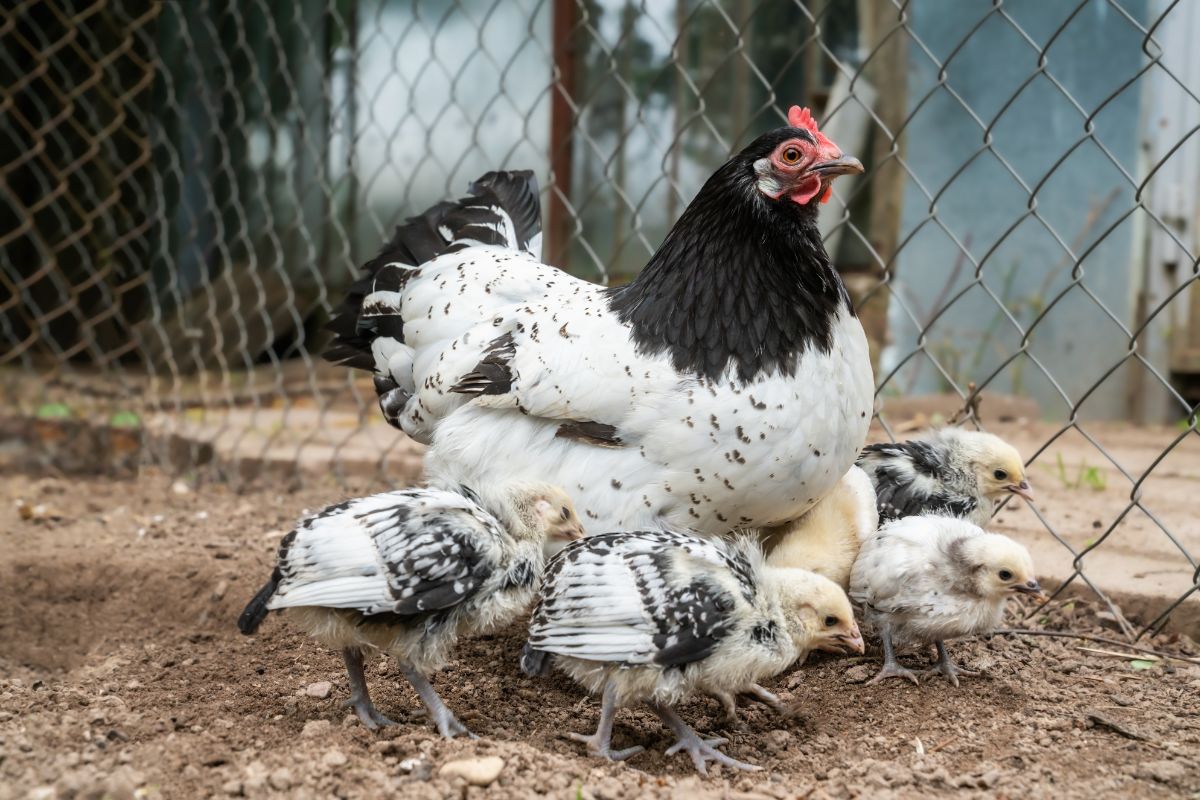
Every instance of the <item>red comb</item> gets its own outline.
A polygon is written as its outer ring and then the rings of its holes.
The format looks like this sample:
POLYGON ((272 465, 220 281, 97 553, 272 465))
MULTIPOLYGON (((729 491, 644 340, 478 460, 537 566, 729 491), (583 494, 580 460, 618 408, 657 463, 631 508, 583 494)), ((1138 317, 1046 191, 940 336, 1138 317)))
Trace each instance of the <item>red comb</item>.
POLYGON ((819 145, 833 146, 832 142, 820 132, 815 119, 807 107, 792 106, 788 113, 788 124, 793 127, 808 130, 814 137, 819 145))

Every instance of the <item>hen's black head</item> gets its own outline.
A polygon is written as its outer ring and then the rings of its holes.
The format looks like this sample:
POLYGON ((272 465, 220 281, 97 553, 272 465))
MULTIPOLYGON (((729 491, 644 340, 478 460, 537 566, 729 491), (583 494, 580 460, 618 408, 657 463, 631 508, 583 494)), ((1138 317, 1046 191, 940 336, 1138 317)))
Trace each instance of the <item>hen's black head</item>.
POLYGON ((714 175, 741 183, 748 181, 766 200, 793 203, 802 207, 814 206, 812 201, 824 202, 828 200, 833 180, 840 175, 863 172, 863 166, 856 158, 846 155, 831 141, 817 130, 814 122, 809 126, 794 124, 802 118, 794 112, 790 117, 793 124, 764 134, 751 143, 714 175))
POLYGON ((613 293, 609 305, 632 329, 633 338, 643 352, 669 352, 676 369, 718 380, 732 367, 737 380, 744 383, 771 371, 792 374, 799 355, 811 348, 829 352, 834 320, 843 307, 852 314, 843 283, 829 262, 816 225, 816 206, 828 197, 830 184, 839 175, 863 171, 863 166, 822 135, 806 109, 791 108, 788 125, 762 135, 712 174, 638 278, 613 293))

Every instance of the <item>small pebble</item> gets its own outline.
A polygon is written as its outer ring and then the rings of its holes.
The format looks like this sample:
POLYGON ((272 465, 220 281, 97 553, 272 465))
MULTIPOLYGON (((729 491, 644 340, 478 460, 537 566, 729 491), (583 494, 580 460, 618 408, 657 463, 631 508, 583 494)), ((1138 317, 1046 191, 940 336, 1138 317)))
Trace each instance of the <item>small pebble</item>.
POLYGON ((488 786, 496 780, 505 766, 505 760, 495 756, 463 759, 446 762, 438 771, 439 776, 444 778, 463 777, 469 785, 484 787, 488 786))
POLYGON ((856 684, 864 683, 872 678, 876 671, 875 667, 870 664, 860 664, 845 671, 844 678, 847 683, 856 684))
POLYGON ((323 699, 329 696, 332 688, 331 682, 327 681, 319 681, 308 685, 305 691, 307 695, 311 697, 323 699))
POLYGON ((330 732, 331 724, 328 720, 310 720, 304 724, 301 734, 302 737, 314 737, 326 735, 330 732))
POLYGON ((348 762, 348 758, 339 750, 331 750, 322 757, 322 763, 326 766, 333 768, 340 767, 344 765, 348 762))
POLYGON ((285 767, 281 767, 271 772, 268 778, 269 784, 278 791, 287 791, 292 785, 293 781, 291 773, 289 769, 285 767))

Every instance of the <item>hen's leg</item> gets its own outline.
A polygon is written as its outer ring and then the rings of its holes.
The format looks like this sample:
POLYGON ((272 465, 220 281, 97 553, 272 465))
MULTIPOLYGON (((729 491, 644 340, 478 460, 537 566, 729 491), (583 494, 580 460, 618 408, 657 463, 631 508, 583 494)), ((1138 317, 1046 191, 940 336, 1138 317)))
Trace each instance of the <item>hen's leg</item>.
POLYGON ((925 671, 927 673, 936 673, 944 675, 955 687, 959 686, 958 676, 975 676, 979 674, 977 671, 969 670, 955 665, 950 657, 943 641, 935 641, 935 644, 939 659, 936 666, 925 671))
POLYGON ((615 751, 611 749, 611 734, 617 706, 615 689, 610 681, 605 687, 602 697, 601 716, 596 730, 593 734, 567 733, 568 738, 584 743, 590 754, 613 761, 622 761, 643 751, 644 747, 636 746, 615 751))
POLYGON ((666 750, 666 755, 672 755, 682 750, 686 750, 691 758, 696 769, 702 774, 707 775, 706 762, 713 761, 733 768, 751 771, 760 770, 758 766, 739 761, 717 750, 716 746, 728 742, 725 738, 702 739, 696 732, 681 719, 671 707, 664 704, 650 703, 649 706, 678 737, 677 742, 666 750))
POLYGON ((417 692, 426 707, 440 734, 447 739, 451 739, 458 735, 463 734, 473 739, 478 738, 461 723, 444 703, 434 688, 423 674, 409 665, 401 663, 400 667, 404 675, 417 692))
POLYGON ((919 683, 916 675, 910 670, 900 665, 896 658, 892 641, 890 628, 885 624, 881 631, 881 637, 884 654, 884 664, 880 671, 867 685, 872 685, 878 683, 887 678, 897 677, 909 680, 915 685, 919 683))
POLYGON ((397 723, 383 715, 374 707, 369 695, 364 672, 362 651, 357 647, 343 649, 343 658, 347 668, 351 695, 344 705, 353 708, 357 716, 368 729, 375 730, 382 726, 396 725, 397 723))

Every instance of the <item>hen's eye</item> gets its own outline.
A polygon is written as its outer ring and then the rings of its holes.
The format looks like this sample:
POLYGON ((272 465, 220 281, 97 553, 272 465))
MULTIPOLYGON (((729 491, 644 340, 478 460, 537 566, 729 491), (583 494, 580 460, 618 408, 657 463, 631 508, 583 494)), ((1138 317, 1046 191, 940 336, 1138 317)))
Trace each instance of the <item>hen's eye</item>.
POLYGON ((562 520, 566 521, 566 520, 570 519, 571 513, 568 507, 563 506, 561 510, 561 516, 562 520))
POLYGON ((824 623, 826 627, 832 627, 838 624, 838 618, 833 615, 829 615, 824 618, 824 623))
POLYGON ((1003 581, 1008 581, 1012 579, 1013 575, 1012 571, 1006 570, 1000 570, 998 574, 1000 579, 1003 581))
POLYGON ((995 479, 1002 481, 1007 479, 1008 475, 1006 471, 1001 469, 996 469, 993 474, 995 479))
POLYGON ((802 155, 800 151, 797 147, 791 146, 793 147, 788 147, 782 152, 781 157, 784 163, 789 164, 797 164, 801 159, 802 155))

